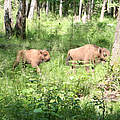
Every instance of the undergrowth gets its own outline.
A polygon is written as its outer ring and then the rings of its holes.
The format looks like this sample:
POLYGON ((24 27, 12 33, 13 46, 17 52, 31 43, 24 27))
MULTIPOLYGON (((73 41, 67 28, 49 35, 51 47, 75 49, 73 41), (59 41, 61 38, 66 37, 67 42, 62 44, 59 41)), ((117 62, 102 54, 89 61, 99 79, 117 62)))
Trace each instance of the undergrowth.
MULTIPOLYGON (((36 18, 32 21, 27 21, 27 40, 21 40, 13 36, 9 39, 4 36, 4 32, 0 30, 1 37, 0 35, 0 44, 5 45, 0 50, 0 115, 0 119, 3 120, 98 120, 96 119, 103 120, 118 120, 120 115, 120 105, 119 100, 115 101, 109 98, 105 99, 106 91, 107 86, 107 91, 118 91, 120 82, 119 77, 119 66, 117 66, 118 71, 116 72, 115 68, 110 68, 109 62, 98 64, 95 68, 95 72, 91 72, 87 73, 84 68, 84 66, 80 66, 80 67, 74 70, 69 67, 71 66, 66 66, 65 63, 67 52, 70 48, 80 47, 81 46, 88 43, 95 44, 99 46, 108 48, 111 52, 114 37, 116 22, 111 19, 108 20, 107 18, 102 22, 97 21, 97 22, 93 19, 92 21, 85 24, 72 22, 72 17, 62 18, 56 16, 51 15, 47 17, 42 13, 40 21, 36 18), (21 63, 13 72, 12 66, 16 56, 17 51, 20 49, 31 49, 29 48, 42 49, 47 49, 50 53, 51 59, 49 62, 40 64, 39 68, 40 67, 42 74, 41 76, 36 73, 36 70, 29 65, 25 68, 24 70, 21 63), (113 90, 114 86, 116 89, 113 90)), ((3 23, 0 23, 0 26, 3 27, 3 23)))

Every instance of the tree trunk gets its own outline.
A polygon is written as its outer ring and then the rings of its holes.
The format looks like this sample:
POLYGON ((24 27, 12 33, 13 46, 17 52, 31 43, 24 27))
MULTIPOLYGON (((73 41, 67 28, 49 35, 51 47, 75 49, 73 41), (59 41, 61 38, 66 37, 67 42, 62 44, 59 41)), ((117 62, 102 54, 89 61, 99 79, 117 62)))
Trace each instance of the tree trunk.
POLYGON ((91 18, 91 0, 88 0, 88 6, 87 4, 88 8, 88 10, 87 8, 88 14, 87 19, 90 20, 91 18))
POLYGON ((85 10, 83 17, 82 15, 82 22, 85 24, 87 21, 87 15, 85 10))
POLYGON ((104 18, 105 7, 107 0, 103 0, 103 3, 101 13, 100 20, 101 22, 104 18))
MULTIPOLYGON (((111 7, 110 11, 111 15, 111 17, 113 17, 114 11, 114 7, 111 7)), ((113 4, 113 0, 111 0, 111 4, 113 4)))
POLYGON ((64 0, 64 5, 63 3, 64 7, 64 16, 67 16, 68 14, 69 1, 68 0, 64 0))
POLYGON ((16 16, 17 17, 16 20, 15 30, 17 38, 19 36, 23 39, 27 38, 26 37, 26 31, 25 33, 26 27, 26 0, 20 0, 19 3, 20 4, 19 9, 16 16))
POLYGON ((46 5, 46 15, 48 15, 49 7, 49 1, 47 0, 46 5))
POLYGON ((39 0, 37 0, 37 14, 40 20, 40 6, 41 8, 40 4, 41 5, 39 0))
POLYGON ((37 3, 36 0, 32 0, 30 7, 30 9, 28 19, 32 19, 34 15, 34 11, 36 3, 37 3))
POLYGON ((79 5, 79 22, 81 18, 82 8, 82 0, 80 0, 79 5))
POLYGON ((74 0, 74 4, 73 2, 74 8, 73 6, 74 12, 74 16, 76 17, 77 16, 76 13, 76 0, 74 0))
POLYGON ((87 21, 87 7, 85 3, 84 3, 82 11, 83 16, 82 14, 82 22, 85 24, 87 21))
POLYGON ((60 0, 60 4, 59 13, 60 17, 62 17, 62 0, 60 0))
POLYGON ((110 13, 110 0, 108 0, 107 9, 108 13, 110 13))
POLYGON ((4 3, 4 9, 5 13, 4 16, 4 20, 5 28, 6 36, 11 36, 12 34, 12 30, 13 32, 12 28, 12 24, 11 15, 11 8, 12 10, 11 5, 11 0, 5 0, 4 3))
POLYGON ((94 0, 92 0, 91 7, 91 16, 93 14, 94 4, 94 0))
POLYGON ((117 21, 116 31, 115 34, 115 38, 112 50, 111 64, 112 65, 114 65, 120 63, 120 7, 119 9, 119 13, 117 21))
POLYGON ((27 1, 29 0, 26 0, 26 16, 28 19, 30 9, 31 1, 32 0, 27 1))

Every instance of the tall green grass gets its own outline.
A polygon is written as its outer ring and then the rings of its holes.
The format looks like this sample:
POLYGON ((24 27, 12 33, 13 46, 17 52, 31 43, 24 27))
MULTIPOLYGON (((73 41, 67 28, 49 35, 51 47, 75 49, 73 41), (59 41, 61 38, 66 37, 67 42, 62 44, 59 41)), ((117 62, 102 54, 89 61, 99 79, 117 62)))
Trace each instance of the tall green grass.
MULTIPOLYGON (((114 37, 116 22, 115 20, 106 18, 104 22, 100 22, 93 19, 92 21, 85 24, 79 23, 73 23, 72 17, 60 18, 51 14, 48 17, 41 13, 41 18, 39 21, 36 17, 31 21, 27 21, 27 27, 26 31, 27 35, 27 40, 22 40, 13 36, 9 39, 4 37, 0 37, 0 44, 4 44, 9 46, 0 49, 0 113, 0 119, 3 120, 96 120, 98 119, 113 120, 111 119, 118 120, 120 115, 120 111, 119 102, 105 101, 102 95, 104 93, 103 89, 99 88, 100 84, 105 84, 106 80, 106 76, 112 79, 111 75, 115 74, 117 81, 110 84, 115 85, 119 88, 119 75, 114 73, 110 71, 109 63, 101 64, 97 65, 94 73, 92 72, 87 73, 84 68, 84 66, 81 66, 73 71, 70 66, 66 66, 65 63, 66 56, 69 49, 81 46, 89 43, 99 45, 99 46, 108 48, 111 52, 114 37), (51 59, 49 62, 40 64, 39 68, 40 67, 42 74, 41 76, 36 73, 36 69, 32 68, 31 65, 27 65, 27 66, 24 70, 21 63, 13 72, 12 66, 16 56, 16 52, 20 49, 30 49, 28 48, 43 49, 47 49, 50 53, 51 59), (108 25, 112 23, 112 26, 108 25)), ((0 33, 4 35, 4 31, 0 31, 0 33)), ((3 24, 3 20, 0 24, 1 27, 3 24)))

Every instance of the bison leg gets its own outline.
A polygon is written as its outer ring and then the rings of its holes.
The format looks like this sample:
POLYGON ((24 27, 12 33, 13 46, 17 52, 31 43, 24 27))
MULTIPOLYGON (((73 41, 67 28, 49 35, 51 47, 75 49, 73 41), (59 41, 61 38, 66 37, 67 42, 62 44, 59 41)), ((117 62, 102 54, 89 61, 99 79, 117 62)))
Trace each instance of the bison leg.
POLYGON ((22 55, 22 51, 19 51, 17 55, 16 59, 13 65, 13 69, 15 69, 15 68, 19 63, 23 54, 22 55))
POLYGON ((85 66, 85 70, 88 72, 90 72, 90 70, 89 66, 85 66))
POLYGON ((38 74, 39 73, 40 74, 41 73, 40 69, 36 63, 31 63, 32 67, 35 68, 36 68, 38 74))
POLYGON ((39 67, 37 65, 36 70, 37 68, 37 73, 39 73, 40 75, 41 72, 39 67))
POLYGON ((15 61, 13 65, 13 69, 15 69, 15 68, 19 63, 19 61, 15 61))
POLYGON ((69 61, 72 60, 72 57, 68 55, 66 59, 66 65, 69 65, 69 61))
MULTIPOLYGON (((85 66, 85 70, 88 72, 90 72, 90 66, 85 66)), ((94 72, 94 68, 92 67, 91 66, 92 72, 94 72)))

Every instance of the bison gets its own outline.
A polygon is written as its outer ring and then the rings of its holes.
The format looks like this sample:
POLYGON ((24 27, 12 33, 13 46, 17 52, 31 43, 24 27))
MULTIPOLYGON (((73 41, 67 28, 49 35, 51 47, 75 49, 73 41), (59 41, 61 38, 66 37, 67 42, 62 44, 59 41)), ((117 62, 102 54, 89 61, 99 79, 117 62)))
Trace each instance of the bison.
MULTIPOLYGON (((85 64, 89 64, 90 62, 94 64, 99 63, 102 61, 106 61, 108 56, 110 56, 110 51, 108 49, 104 48, 102 48, 98 46, 91 44, 87 44, 83 46, 78 48, 72 49, 69 50, 67 55, 66 64, 67 65, 69 65, 69 61, 71 60, 73 61, 72 64, 75 64, 74 61, 82 61, 80 62, 79 63, 83 62, 81 63, 85 64)), ((89 67, 87 66, 85 67, 87 71, 89 71, 89 67)), ((74 66, 72 65, 72 69, 74 66)))
POLYGON ((49 61, 50 60, 50 56, 48 51, 44 50, 41 50, 31 49, 29 50, 19 50, 17 54, 16 59, 13 65, 13 69, 18 65, 21 60, 22 60, 23 65, 24 64, 28 63, 26 64, 31 64, 33 68, 36 68, 38 73, 40 73, 40 68, 38 66, 40 63, 49 61))

